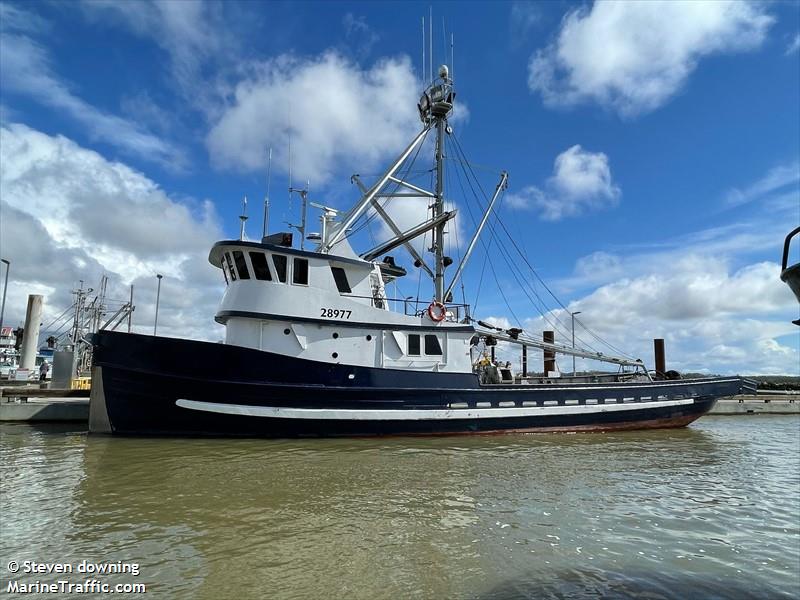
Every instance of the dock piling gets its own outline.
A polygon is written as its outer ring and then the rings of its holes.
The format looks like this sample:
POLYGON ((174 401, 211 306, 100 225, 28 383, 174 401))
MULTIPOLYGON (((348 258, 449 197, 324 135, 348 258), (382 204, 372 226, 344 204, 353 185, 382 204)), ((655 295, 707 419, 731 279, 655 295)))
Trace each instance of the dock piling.
POLYGON ((522 346, 522 375, 523 377, 527 377, 528 373, 527 372, 527 347, 524 343, 522 346))
MULTIPOLYGON (((555 351, 545 349, 543 353, 544 365, 543 363, 544 375, 546 378, 550 372, 555 372, 556 370, 555 351)), ((543 342, 553 344, 555 343, 554 331, 543 331, 543 342)))
POLYGON ((656 375, 657 379, 664 379, 666 371, 664 338, 656 338, 654 341, 654 354, 656 375))
POLYGON ((35 365, 42 314, 43 300, 43 296, 34 294, 29 295, 24 328, 24 333, 21 350, 20 369, 34 369, 35 365))

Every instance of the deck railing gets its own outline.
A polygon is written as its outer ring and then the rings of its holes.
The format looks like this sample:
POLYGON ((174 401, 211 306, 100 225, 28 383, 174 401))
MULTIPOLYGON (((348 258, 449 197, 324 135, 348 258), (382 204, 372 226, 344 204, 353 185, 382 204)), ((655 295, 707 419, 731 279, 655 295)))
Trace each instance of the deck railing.
MULTIPOLYGON (((391 309, 398 313, 401 306, 403 314, 410 316, 423 316, 432 302, 425 300, 416 300, 412 297, 402 298, 397 298, 374 296, 363 296, 350 294, 346 297, 366 299, 370 301, 370 306, 382 309, 388 302, 391 309)), ((469 304, 462 304, 446 303, 447 316, 446 320, 453 322, 460 322, 466 319, 470 316, 469 304)))

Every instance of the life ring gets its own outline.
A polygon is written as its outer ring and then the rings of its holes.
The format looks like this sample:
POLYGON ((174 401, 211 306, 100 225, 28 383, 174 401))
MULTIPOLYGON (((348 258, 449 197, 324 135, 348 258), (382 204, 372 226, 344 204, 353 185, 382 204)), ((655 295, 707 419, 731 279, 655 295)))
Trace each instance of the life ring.
POLYGON ((437 301, 433 301, 429 306, 427 310, 428 315, 431 320, 435 322, 440 322, 444 320, 446 316, 446 308, 444 304, 437 301))

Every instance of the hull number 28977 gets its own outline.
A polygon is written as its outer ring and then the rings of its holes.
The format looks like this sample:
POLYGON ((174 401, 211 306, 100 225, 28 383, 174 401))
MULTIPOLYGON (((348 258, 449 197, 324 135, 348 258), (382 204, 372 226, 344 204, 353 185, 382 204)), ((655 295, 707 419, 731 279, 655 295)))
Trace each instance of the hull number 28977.
POLYGON ((353 310, 338 309, 326 308, 321 308, 321 317, 330 318, 337 318, 350 319, 353 310))

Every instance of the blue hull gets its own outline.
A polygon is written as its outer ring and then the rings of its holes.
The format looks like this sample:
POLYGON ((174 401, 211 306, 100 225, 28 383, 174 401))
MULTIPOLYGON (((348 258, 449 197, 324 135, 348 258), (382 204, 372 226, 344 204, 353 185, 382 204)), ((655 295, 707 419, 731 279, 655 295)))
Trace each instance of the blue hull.
POLYGON ((324 363, 221 344, 103 331, 95 336, 90 431, 128 435, 262 436, 271 437, 490 433, 510 431, 582 431, 684 426, 710 410, 718 397, 737 394, 742 384, 738 378, 639 383, 481 386, 476 375, 393 370, 324 363), (465 405, 437 419, 453 404, 465 405), (507 406, 527 408, 509 416, 507 406), (282 416, 267 416, 265 411, 279 412, 282 416), (410 411, 423 417, 409 418, 410 411))

